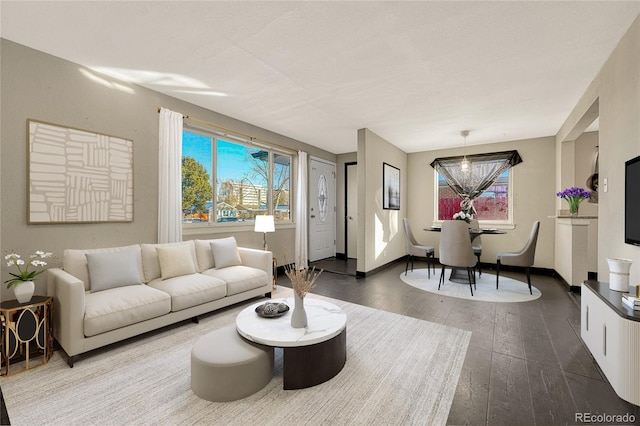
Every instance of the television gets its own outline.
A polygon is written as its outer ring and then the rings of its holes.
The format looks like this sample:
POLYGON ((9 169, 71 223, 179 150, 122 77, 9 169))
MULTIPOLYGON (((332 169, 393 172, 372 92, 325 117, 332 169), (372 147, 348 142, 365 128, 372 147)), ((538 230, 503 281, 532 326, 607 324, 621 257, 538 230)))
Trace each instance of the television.
POLYGON ((640 155, 625 162, 625 205, 624 209, 625 215, 625 243, 633 245, 640 246, 640 155))

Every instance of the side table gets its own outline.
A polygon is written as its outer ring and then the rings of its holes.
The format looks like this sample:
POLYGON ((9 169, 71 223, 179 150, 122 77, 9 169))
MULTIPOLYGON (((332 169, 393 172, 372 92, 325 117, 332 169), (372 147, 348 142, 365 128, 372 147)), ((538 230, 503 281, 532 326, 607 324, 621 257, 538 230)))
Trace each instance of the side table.
POLYGON ((7 376, 46 364, 53 354, 53 298, 45 296, 33 296, 30 302, 20 303, 16 300, 11 300, 0 303, 0 323, 2 340, 0 344, 0 375, 7 376), (24 368, 12 371, 10 367, 13 360, 14 366, 18 363, 24 361, 24 368), (32 365, 32 358, 42 355, 40 364, 32 365))

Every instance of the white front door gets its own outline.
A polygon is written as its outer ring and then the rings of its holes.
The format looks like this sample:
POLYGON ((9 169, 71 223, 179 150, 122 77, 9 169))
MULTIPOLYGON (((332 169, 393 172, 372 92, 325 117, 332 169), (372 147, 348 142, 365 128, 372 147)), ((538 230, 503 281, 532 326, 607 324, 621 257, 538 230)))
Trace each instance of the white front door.
POLYGON ((332 163, 317 159, 311 158, 310 162, 309 183, 309 198, 308 202, 309 210, 309 261, 314 261, 335 256, 335 238, 336 228, 335 205, 336 199, 335 195, 336 179, 335 163, 332 163))

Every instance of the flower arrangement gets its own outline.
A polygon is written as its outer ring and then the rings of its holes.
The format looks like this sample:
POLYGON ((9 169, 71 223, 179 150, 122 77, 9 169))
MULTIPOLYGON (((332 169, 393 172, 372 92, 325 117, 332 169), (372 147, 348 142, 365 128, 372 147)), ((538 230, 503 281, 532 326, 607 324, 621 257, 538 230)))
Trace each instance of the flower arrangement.
POLYGON ((41 251, 36 251, 34 254, 30 255, 26 262, 19 253, 12 252, 4 256, 8 267, 16 266, 18 273, 9 273, 13 278, 5 281, 7 284, 7 289, 22 282, 28 281, 32 281, 39 275, 44 272, 44 269, 36 270, 40 267, 46 266, 47 264, 43 259, 52 257, 52 253, 41 251), (31 267, 37 268, 30 271, 30 266, 31 267))
POLYGON ((453 217, 454 220, 463 220, 469 224, 472 218, 472 215, 463 211, 461 211, 454 214, 453 217))
POLYGON ((291 280, 294 291, 300 298, 304 298, 309 291, 315 286, 315 281, 324 270, 316 271, 315 266, 310 270, 308 269, 298 269, 295 264, 285 265, 285 275, 291 280))
POLYGON ((570 187, 560 192, 556 193, 557 196, 566 200, 569 204, 571 214, 574 215, 578 213, 579 206, 582 201, 591 197, 591 192, 586 190, 583 188, 574 187, 570 187))

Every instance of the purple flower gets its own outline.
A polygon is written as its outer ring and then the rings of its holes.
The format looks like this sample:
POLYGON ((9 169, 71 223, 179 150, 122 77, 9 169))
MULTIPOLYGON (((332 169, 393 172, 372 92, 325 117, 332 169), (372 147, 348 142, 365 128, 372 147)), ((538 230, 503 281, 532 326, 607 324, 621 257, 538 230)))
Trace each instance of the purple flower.
POLYGON ((564 199, 569 203, 570 209, 571 214, 574 215, 578 213, 578 209, 579 205, 583 200, 591 197, 591 192, 586 190, 582 188, 575 187, 571 187, 557 193, 556 195, 564 199))
POLYGON ((564 199, 586 199, 591 197, 591 192, 586 190, 582 188, 575 187, 571 187, 557 193, 556 195, 564 199))

